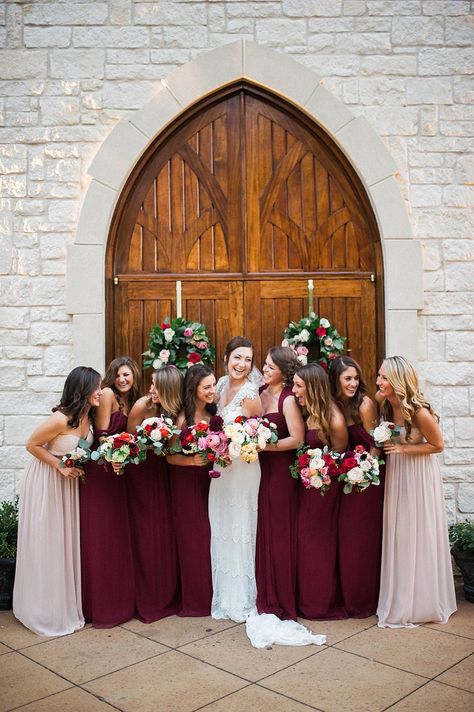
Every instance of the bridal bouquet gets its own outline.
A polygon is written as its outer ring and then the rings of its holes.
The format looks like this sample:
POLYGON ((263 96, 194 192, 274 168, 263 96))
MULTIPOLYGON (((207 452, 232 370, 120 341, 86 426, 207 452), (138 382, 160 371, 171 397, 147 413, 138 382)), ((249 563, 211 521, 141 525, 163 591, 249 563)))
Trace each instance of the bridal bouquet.
POLYGON ((384 461, 370 455, 361 445, 357 445, 353 451, 348 451, 342 454, 339 463, 340 474, 338 480, 344 482, 343 492, 347 494, 351 493, 354 487, 357 492, 364 492, 370 485, 374 485, 378 486, 380 484, 379 471, 379 467, 384 461))
POLYGON ((61 468, 81 467, 91 459, 91 453, 90 446, 87 440, 80 438, 76 447, 76 448, 69 452, 66 452, 61 458, 59 464, 61 468))
POLYGON ((400 427, 389 421, 382 421, 371 433, 374 439, 375 445, 380 448, 384 443, 389 441, 393 437, 397 437, 400 433, 400 427))
POLYGON ((141 424, 136 427, 137 437, 142 446, 148 450, 152 450, 156 455, 165 454, 165 446, 173 435, 178 435, 181 431, 175 427, 171 419, 164 416, 154 417, 145 419, 141 424))
POLYGON ((117 466, 113 469, 117 475, 123 474, 126 464, 138 464, 146 458, 146 451, 136 435, 127 432, 123 432, 104 437, 97 450, 91 453, 91 459, 95 461, 100 465, 110 463, 117 466))
MULTIPOLYGON (((218 465, 223 468, 230 464, 229 451, 229 440, 223 429, 223 419, 219 416, 212 416, 209 423, 202 421, 192 426, 187 426, 179 433, 179 440, 174 451, 187 455, 200 454, 205 462, 214 465, 218 465)), ((209 475, 214 478, 220 477, 220 471, 211 468, 209 475)))
POLYGON ((239 457, 245 462, 250 463, 255 462, 258 458, 258 451, 265 449, 266 445, 270 443, 276 443, 278 440, 276 425, 265 418, 259 417, 253 417, 237 416, 234 421, 225 426, 224 431, 229 441, 228 451, 231 461, 239 457))
POLYGON ((323 448, 311 448, 306 445, 302 445, 297 451, 297 456, 294 465, 290 466, 291 475, 296 479, 300 478, 305 488, 309 489, 314 488, 319 490, 322 497, 329 488, 331 484, 331 479, 339 474, 339 470, 338 463, 340 458, 340 454, 334 451, 329 450, 328 445, 323 448))

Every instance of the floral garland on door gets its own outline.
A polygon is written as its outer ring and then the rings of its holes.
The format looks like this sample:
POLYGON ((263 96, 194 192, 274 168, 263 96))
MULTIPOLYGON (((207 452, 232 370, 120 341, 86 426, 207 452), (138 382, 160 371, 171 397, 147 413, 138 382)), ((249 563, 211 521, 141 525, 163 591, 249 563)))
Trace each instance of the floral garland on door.
POLYGON ((283 333, 282 346, 290 347, 296 354, 301 364, 305 365, 309 362, 317 361, 325 370, 329 369, 332 360, 341 355, 346 351, 344 343, 347 339, 339 334, 335 327, 326 319, 311 313, 309 317, 305 317, 296 322, 291 322, 283 333), (317 353, 311 347, 316 347, 317 353))
POLYGON ((143 367, 157 370, 168 363, 174 365, 185 373, 189 367, 198 363, 202 363, 208 366, 212 366, 215 359, 215 349, 206 333, 205 327, 202 323, 186 321, 181 316, 170 321, 168 316, 163 323, 154 326, 149 335, 148 350, 143 353, 143 367))

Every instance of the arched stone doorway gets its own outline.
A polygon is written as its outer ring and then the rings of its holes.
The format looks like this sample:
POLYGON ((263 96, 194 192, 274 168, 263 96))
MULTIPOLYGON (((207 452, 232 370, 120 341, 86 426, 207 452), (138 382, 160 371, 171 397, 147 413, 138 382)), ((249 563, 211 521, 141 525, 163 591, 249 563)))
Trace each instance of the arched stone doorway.
MULTIPOLYGON (((364 119, 355 117, 325 90, 319 77, 287 57, 245 41, 223 47, 202 56, 173 72, 153 101, 137 113, 133 119, 120 122, 99 151, 89 170, 92 180, 83 205, 76 242, 69 252, 68 281, 68 306, 74 317, 74 341, 76 359, 92 361, 102 369, 105 356, 104 342, 99 338, 107 323, 109 331, 119 331, 105 311, 103 272, 107 236, 111 235, 106 264, 108 300, 110 306, 113 281, 115 266, 119 219, 136 178, 160 145, 176 136, 181 127, 201 110, 208 111, 215 100, 227 100, 235 89, 256 94, 277 112, 283 110, 299 128, 289 130, 299 142, 306 130, 316 140, 324 136, 351 186, 352 198, 343 190, 343 203, 335 210, 353 209, 358 199, 365 213, 362 220, 352 211, 353 226, 359 225, 359 238, 363 232, 372 248, 371 262, 359 263, 359 273, 368 289, 379 290, 378 298, 373 294, 370 301, 379 336, 379 352, 383 351, 383 322, 387 324, 388 337, 385 347, 416 359, 416 311, 422 304, 420 247, 411 237, 411 231, 397 183, 393 177, 394 165, 384 146, 364 119), (385 290, 381 285, 382 255, 385 266, 385 290), (91 331, 98 333, 99 340, 91 342, 91 331), (373 273, 376 278, 375 286, 369 281, 373 273), (264 85, 272 88, 270 93, 263 91, 264 85), (376 246, 379 232, 381 249, 376 246)), ((289 248, 286 276, 299 276, 289 288, 289 296, 279 293, 279 298, 295 300, 288 310, 288 318, 300 317, 305 300, 307 272, 322 279, 320 265, 295 261, 294 246, 298 240, 295 221, 285 224, 271 207, 267 222, 277 236, 285 233, 289 248)), ((273 301, 271 290, 282 281, 264 266, 253 271, 244 264, 235 281, 246 282, 249 306, 257 299, 268 298, 267 307, 273 301)), ((334 318, 342 333, 349 331, 329 305, 318 305, 319 312, 334 318)), ((341 229, 351 244, 349 221, 339 225, 333 218, 331 235, 341 229)), ((274 323, 272 307, 259 318, 255 327, 274 323)), ((212 269, 221 286, 229 282, 229 272, 212 269)), ((203 272, 197 269, 189 283, 202 282, 203 272)), ((352 270, 348 262, 342 266, 346 280, 352 270)), ((261 220, 265 199, 260 193, 259 206, 261 220)), ((136 217, 141 203, 136 192, 136 217)), ((142 201, 151 186, 144 185, 142 201)), ((170 272, 167 280, 174 283, 175 275, 170 272)), ((310 160, 300 155, 299 161, 310 160)), ((361 323, 367 324, 365 313, 361 323)), ((344 298, 336 293, 333 299, 344 298)))

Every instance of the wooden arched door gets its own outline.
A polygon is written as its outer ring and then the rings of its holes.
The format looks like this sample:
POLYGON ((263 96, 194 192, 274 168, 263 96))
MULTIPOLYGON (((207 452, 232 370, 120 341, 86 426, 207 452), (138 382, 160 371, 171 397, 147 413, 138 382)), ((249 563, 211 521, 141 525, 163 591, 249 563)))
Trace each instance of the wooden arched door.
POLYGON ((107 252, 107 357, 128 352, 140 361, 152 325, 176 314, 175 281, 182 280, 183 317, 204 322, 217 349, 219 373, 224 344, 233 335, 244 333, 255 342, 257 364, 261 364, 267 349, 281 340, 282 331, 290 320, 297 320, 308 312, 307 279, 312 277, 315 287, 314 310, 335 324, 372 383, 376 377, 377 343, 382 343, 381 300, 381 260, 378 236, 369 202, 352 168, 326 134, 293 108, 263 90, 241 83, 218 94, 189 112, 156 141, 138 165, 125 188, 114 217, 107 252))

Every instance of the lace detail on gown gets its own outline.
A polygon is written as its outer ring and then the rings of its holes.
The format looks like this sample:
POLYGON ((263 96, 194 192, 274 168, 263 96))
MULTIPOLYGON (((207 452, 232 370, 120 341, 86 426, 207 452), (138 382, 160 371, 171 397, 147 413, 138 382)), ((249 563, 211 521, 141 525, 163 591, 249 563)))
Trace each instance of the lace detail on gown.
MULTIPOLYGON (((260 468, 259 462, 245 463, 237 459, 228 467, 222 470, 221 478, 211 480, 209 499, 209 515, 211 526, 211 549, 213 596, 211 613, 214 618, 229 618, 238 622, 244 621, 256 605, 255 556, 256 533, 260 468)), ((248 381, 240 389, 229 403, 223 407, 218 406, 218 413, 226 423, 232 422, 237 416, 242 415, 242 401, 247 398, 254 399, 258 396, 257 387, 248 381)), ((218 381, 217 392, 221 395, 229 377, 224 377, 218 381)))

